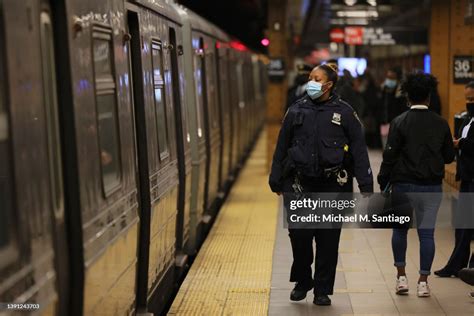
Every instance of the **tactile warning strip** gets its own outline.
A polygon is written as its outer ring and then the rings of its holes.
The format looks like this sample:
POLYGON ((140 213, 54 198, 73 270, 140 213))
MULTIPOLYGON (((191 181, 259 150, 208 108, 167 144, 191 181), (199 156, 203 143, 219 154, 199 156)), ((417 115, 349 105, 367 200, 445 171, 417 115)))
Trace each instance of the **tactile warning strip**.
POLYGON ((168 314, 173 315, 267 315, 271 282, 272 258, 278 214, 278 197, 269 190, 268 184, 268 173, 266 167, 266 133, 262 132, 255 148, 245 165, 226 202, 223 206, 210 233, 203 245, 176 297, 168 314))

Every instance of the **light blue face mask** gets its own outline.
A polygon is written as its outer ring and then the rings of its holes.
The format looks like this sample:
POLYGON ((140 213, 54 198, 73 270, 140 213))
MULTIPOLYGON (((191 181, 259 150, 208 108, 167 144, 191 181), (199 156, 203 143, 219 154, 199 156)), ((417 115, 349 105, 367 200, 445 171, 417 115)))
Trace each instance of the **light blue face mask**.
POLYGON ((307 93, 313 100, 318 98, 325 93, 324 92, 322 89, 322 85, 321 83, 310 80, 306 85, 306 91, 307 93))
POLYGON ((392 89, 396 87, 397 85, 397 81, 393 79, 389 79, 387 78, 384 83, 384 85, 388 88, 392 89))

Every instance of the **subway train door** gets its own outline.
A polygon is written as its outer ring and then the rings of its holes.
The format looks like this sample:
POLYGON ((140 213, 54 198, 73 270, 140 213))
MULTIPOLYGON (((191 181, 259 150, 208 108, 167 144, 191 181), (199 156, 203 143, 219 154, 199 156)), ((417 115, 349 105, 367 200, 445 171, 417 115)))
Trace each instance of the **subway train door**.
POLYGON ((190 213, 190 198, 191 192, 190 188, 191 180, 190 152, 187 121, 186 116, 186 110, 182 101, 181 95, 180 82, 181 84, 178 58, 178 54, 182 54, 182 46, 178 47, 175 28, 169 27, 169 37, 170 45, 172 94, 174 109, 178 165, 179 182, 178 205, 178 212, 176 244, 177 251, 179 252, 177 259, 177 265, 182 267, 187 257, 184 253, 184 249, 189 237, 190 213))
POLYGON ((138 9, 134 7, 133 10, 129 10, 127 14, 127 21, 128 31, 131 35, 130 50, 130 65, 132 77, 133 102, 134 116, 135 143, 137 154, 137 175, 139 190, 139 211, 140 223, 139 234, 137 278, 136 289, 136 309, 138 313, 147 311, 148 273, 150 238, 150 225, 151 203, 149 173, 148 149, 147 142, 147 126, 142 122, 146 122, 146 115, 144 107, 145 102, 144 97, 144 91, 141 53, 142 49, 140 30, 138 9))
POLYGON ((43 86, 43 104, 44 108, 47 138, 47 144, 49 175, 52 226, 53 243, 55 256, 56 284, 58 292, 58 298, 57 311, 58 315, 62 315, 66 313, 68 308, 69 282, 68 276, 69 272, 68 267, 69 263, 67 239, 66 232, 65 209, 63 177, 59 117, 59 110, 56 81, 56 64, 57 60, 54 53, 54 39, 52 17, 52 12, 48 1, 42 1, 40 15, 40 34, 43 86))

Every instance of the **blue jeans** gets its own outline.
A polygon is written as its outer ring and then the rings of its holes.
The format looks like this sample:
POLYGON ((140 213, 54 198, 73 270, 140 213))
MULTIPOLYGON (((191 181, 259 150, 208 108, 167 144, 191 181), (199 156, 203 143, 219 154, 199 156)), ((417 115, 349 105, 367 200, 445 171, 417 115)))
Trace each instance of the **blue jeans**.
MULTIPOLYGON (((417 222, 419 227, 417 230, 420 243, 420 275, 430 275, 431 268, 435 253, 434 230, 434 226, 437 214, 441 203, 442 195, 442 185, 419 185, 407 183, 397 183, 393 185, 393 192, 406 193, 432 193, 430 194, 422 194, 408 195, 410 202, 414 209, 417 222)), ((400 228, 402 229, 393 229, 392 242, 392 248, 394 259, 394 264, 397 268, 406 266, 407 235, 408 229, 400 228)))

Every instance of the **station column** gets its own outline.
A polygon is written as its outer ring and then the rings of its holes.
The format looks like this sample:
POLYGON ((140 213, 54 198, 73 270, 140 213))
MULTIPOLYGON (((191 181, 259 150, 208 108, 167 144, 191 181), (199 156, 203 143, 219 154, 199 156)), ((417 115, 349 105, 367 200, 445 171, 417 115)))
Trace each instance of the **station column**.
MULTIPOLYGON (((270 79, 267 92, 266 109, 267 141, 267 158, 268 168, 270 168, 273 153, 284 113, 288 85, 286 75, 280 80, 274 80, 270 79)), ((270 60, 277 59, 283 61, 283 65, 288 69, 288 43, 286 21, 287 14, 286 10, 287 6, 287 0, 272 0, 268 2, 268 30, 265 32, 270 42, 268 49, 270 60)))
POLYGON ((464 82, 458 78, 454 79, 454 69, 456 61, 462 61, 474 57, 474 26, 467 16, 472 0, 453 0, 449 1, 441 0, 433 0, 431 11, 430 42, 431 66, 432 73, 438 78, 439 82, 438 88, 442 106, 442 116, 447 119, 452 129, 454 114, 465 110, 464 89, 465 83, 470 80, 465 77, 464 82))
MULTIPOLYGON (((437 78, 439 82, 438 91, 440 96, 442 109, 442 115, 448 122, 454 135, 454 115, 465 110, 464 87, 467 82, 474 79, 468 76, 472 76, 474 64, 474 33, 473 14, 474 0, 432 0, 431 9, 430 42, 431 66, 431 71, 437 78)), ((446 166, 445 182, 450 185, 446 188, 457 191, 460 183, 455 180, 456 168, 455 163, 446 166)))

